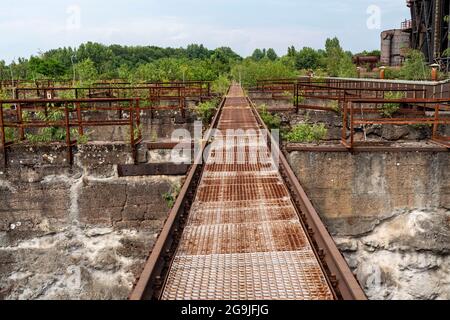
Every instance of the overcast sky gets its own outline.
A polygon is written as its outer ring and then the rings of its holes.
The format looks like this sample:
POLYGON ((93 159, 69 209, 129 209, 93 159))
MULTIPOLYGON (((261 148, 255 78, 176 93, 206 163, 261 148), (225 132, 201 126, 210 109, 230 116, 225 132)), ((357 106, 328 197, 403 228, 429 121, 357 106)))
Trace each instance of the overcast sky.
POLYGON ((40 51, 65 46, 75 46, 87 41, 95 41, 107 44, 172 46, 176 47, 185 46, 190 43, 201 43, 210 48, 229 46, 243 56, 250 55, 255 47, 273 47, 280 54, 285 54, 288 46, 322 48, 326 37, 336 36, 340 39, 345 49, 355 52, 376 49, 380 47, 380 32, 385 29, 398 28, 403 20, 410 16, 404 0, 189 0, 14 0, 1 0, 0 5, 0 59, 9 62, 16 57, 27 57, 40 51))

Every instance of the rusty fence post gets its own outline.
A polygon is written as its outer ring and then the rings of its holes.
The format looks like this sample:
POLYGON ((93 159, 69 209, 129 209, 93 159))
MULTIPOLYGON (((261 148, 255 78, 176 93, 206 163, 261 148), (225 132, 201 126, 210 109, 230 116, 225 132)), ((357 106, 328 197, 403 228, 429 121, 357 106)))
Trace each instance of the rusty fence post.
POLYGON ((186 117, 185 108, 185 87, 180 87, 179 90, 179 95, 180 109, 181 115, 183 119, 186 117))
POLYGON ((74 164, 73 163, 72 146, 70 130, 70 126, 69 111, 68 107, 66 103, 64 103, 63 106, 64 106, 65 122, 66 139, 67 155, 67 160, 70 165, 74 164))
POLYGON ((128 102, 129 106, 129 110, 130 114, 129 115, 130 135, 130 141, 132 152, 133 159, 135 164, 137 164, 137 153, 134 136, 134 109, 134 100, 129 100, 128 102))
POLYGON ((342 119, 343 123, 342 125, 342 129, 341 140, 346 143, 347 141, 347 103, 346 98, 344 98, 343 108, 342 119))
POLYGON ((140 100, 138 97, 135 101, 136 107, 136 123, 138 131, 138 135, 137 140, 141 140, 142 139, 142 135, 140 113, 140 100))
POLYGON ((354 107, 352 102, 350 102, 350 148, 353 148, 354 140, 354 107))
POLYGON ((78 132, 80 136, 82 136, 84 135, 84 131, 82 118, 82 114, 80 102, 75 102, 77 114, 78 128, 78 132))
POLYGON ((3 156, 2 166, 6 167, 6 161, 7 163, 6 156, 6 141, 5 130, 3 114, 3 103, 0 102, 0 151, 2 152, 3 156))
POLYGON ((16 109, 16 117, 17 123, 19 126, 19 138, 21 141, 25 140, 25 133, 23 123, 22 110, 21 103, 18 103, 16 109))
POLYGON ((439 104, 436 104, 435 107, 435 111, 433 127, 432 134, 432 139, 438 140, 437 139, 437 134, 439 123, 439 113, 440 107, 439 109, 439 104))

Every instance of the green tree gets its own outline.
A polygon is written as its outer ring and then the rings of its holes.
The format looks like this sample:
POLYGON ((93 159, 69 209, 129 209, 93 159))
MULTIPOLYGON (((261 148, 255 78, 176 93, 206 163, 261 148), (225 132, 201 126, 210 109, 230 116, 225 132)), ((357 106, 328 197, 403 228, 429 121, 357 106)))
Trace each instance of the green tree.
POLYGON ((252 55, 253 56, 251 56, 254 61, 258 61, 262 60, 265 56, 265 52, 264 52, 260 49, 255 49, 252 55))
POLYGON ((79 63, 75 66, 76 73, 78 76, 79 80, 83 82, 86 81, 90 81, 97 80, 98 78, 98 72, 93 61, 92 60, 88 58, 79 63))
POLYGON ((28 67, 34 78, 41 75, 48 77, 56 78, 61 76, 65 74, 64 66, 58 61, 54 59, 49 59, 38 57, 31 57, 29 61, 28 67))
POLYGON ((4 60, 0 60, 0 80, 4 80, 9 78, 9 71, 7 65, 6 67, 6 62, 4 60))
POLYGON ((331 39, 327 39, 325 45, 325 63, 327 72, 329 76, 338 77, 355 77, 357 74, 356 66, 352 62, 352 56, 350 52, 344 52, 339 41, 336 37, 331 39))
POLYGON ((429 79, 430 75, 430 69, 426 65, 425 56, 421 51, 415 50, 409 50, 407 54, 406 53, 406 58, 404 63, 400 71, 400 76, 402 79, 413 80, 425 80, 429 79))
POLYGON ((195 44, 191 44, 187 46, 186 51, 187 58, 192 59, 206 59, 211 56, 210 50, 206 49, 201 43, 201 45, 195 44))
POLYGON ((321 57, 319 53, 315 50, 309 47, 304 47, 303 49, 299 51, 296 55, 295 64, 297 69, 316 69, 321 66, 320 65, 321 61, 321 57))
POLYGON ((296 75, 295 69, 291 68, 287 65, 281 60, 272 61, 268 59, 263 59, 258 62, 253 60, 252 58, 248 58, 240 63, 235 65, 232 69, 231 73, 233 77, 236 81, 242 80, 243 85, 250 86, 256 85, 256 81, 264 79, 285 78, 290 78, 296 75))
POLYGON ((269 60, 274 61, 278 59, 278 56, 273 48, 269 48, 267 51, 266 55, 269 60))
POLYGON ((297 49, 293 46, 292 46, 288 48, 288 51, 287 56, 291 57, 295 57, 297 53, 296 50, 297 49))

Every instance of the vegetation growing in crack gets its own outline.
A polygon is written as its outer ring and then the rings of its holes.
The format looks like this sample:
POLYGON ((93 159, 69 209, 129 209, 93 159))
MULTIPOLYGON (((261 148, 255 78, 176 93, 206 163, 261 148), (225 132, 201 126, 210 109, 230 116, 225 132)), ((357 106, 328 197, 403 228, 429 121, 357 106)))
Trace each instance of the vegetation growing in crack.
POLYGON ((302 123, 304 124, 299 124, 293 127, 284 137, 288 142, 309 142, 307 143, 315 142, 317 143, 324 139, 327 135, 328 131, 324 124, 314 124, 302 123))
POLYGON ((260 106, 257 108, 262 119, 266 125, 270 130, 275 129, 279 129, 281 125, 281 119, 278 115, 274 115, 270 113, 267 109, 267 106, 264 104, 260 106))
POLYGON ((342 112, 340 104, 338 100, 332 100, 329 104, 329 105, 332 110, 338 114, 341 114, 342 112))
POLYGON ((179 184, 173 183, 172 182, 170 190, 162 195, 163 198, 166 202, 167 206, 171 209, 172 209, 180 192, 181 188, 181 187, 179 184))
MULTIPOLYGON (((382 107, 380 112, 383 117, 390 118, 400 109, 401 105, 400 103, 384 103, 382 107)), ((394 99, 392 100, 405 98, 405 93, 403 92, 394 92, 390 91, 385 93, 385 99, 394 99)))
POLYGON ((202 121, 205 125, 209 124, 217 109, 219 103, 219 99, 213 99, 199 104, 193 109, 196 114, 202 121))

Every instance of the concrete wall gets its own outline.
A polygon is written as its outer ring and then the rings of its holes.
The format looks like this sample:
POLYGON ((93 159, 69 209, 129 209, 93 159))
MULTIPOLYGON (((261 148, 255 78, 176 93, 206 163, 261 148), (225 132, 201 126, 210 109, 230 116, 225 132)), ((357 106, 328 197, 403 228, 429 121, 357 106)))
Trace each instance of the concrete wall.
POLYGON ((397 210, 401 209, 450 208, 450 157, 448 153, 411 152, 383 153, 358 153, 354 154, 338 152, 292 152, 289 156, 289 160, 296 174, 316 207, 328 223, 331 231, 336 234, 343 235, 361 234, 370 231, 378 222, 391 216, 397 210))
POLYGON ((399 29, 395 29, 381 32, 381 63, 385 66, 400 66, 404 62, 406 51, 410 46, 410 34, 399 29))
POLYGON ((37 146, 17 145, 8 152, 8 167, 0 172, 0 299, 54 299, 63 298, 74 299, 109 298, 122 299, 126 298, 134 280, 139 273, 169 210, 164 194, 172 192, 176 185, 181 184, 181 177, 143 177, 121 178, 117 177, 117 164, 132 163, 132 157, 128 146, 120 143, 98 144, 80 145, 75 153, 73 166, 68 166, 65 159, 66 149, 57 145, 37 146))
POLYGON ((333 152, 291 152, 289 156, 289 162, 306 191, 370 299, 450 299, 450 153, 408 152, 386 153, 358 153, 354 154, 333 152))

